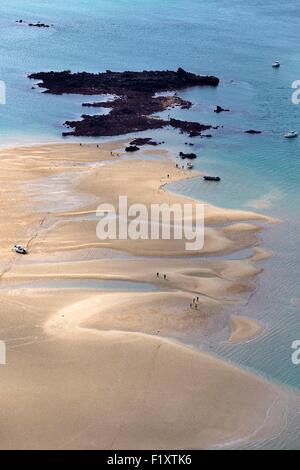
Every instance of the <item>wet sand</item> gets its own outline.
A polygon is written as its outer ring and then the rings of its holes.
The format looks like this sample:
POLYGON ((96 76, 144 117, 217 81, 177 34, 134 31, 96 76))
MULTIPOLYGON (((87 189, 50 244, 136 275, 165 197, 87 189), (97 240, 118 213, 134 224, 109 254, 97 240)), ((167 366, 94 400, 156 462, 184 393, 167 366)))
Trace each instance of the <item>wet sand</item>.
POLYGON ((259 323, 253 319, 246 317, 235 315, 231 315, 230 319, 231 321, 231 334, 229 340, 230 343, 236 343, 252 339, 261 333, 263 329, 259 323))
POLYGON ((0 204, 1 303, 0 332, 7 345, 7 366, 2 366, 0 376, 2 411, 0 448, 129 448, 210 448, 268 437, 281 423, 291 393, 221 360, 166 338, 176 337, 185 343, 205 330, 207 319, 233 307, 253 291, 255 278, 262 270, 256 262, 263 258, 263 252, 257 251, 248 259, 210 260, 202 257, 209 254, 220 255, 258 244, 256 221, 272 223, 272 219, 250 212, 224 210, 205 203, 205 249, 195 253, 187 252, 183 242, 178 240, 142 241, 100 241, 96 235, 97 218, 93 216, 101 202, 116 204, 119 194, 127 195, 129 203, 190 203, 194 200, 167 192, 166 183, 197 176, 195 172, 178 170, 166 151, 156 152, 158 159, 152 160, 142 151, 132 157, 124 156, 124 141, 106 143, 99 149, 94 145, 47 145, 1 150, 0 160, 2 196, 0 204), (92 288, 66 289, 62 281, 74 279, 141 282, 154 285, 157 290, 141 292, 98 291, 92 288), (10 248, 17 242, 28 247, 29 256, 17 256, 10 248), (52 280, 62 283, 61 287, 49 288, 52 280), (197 297, 197 310, 190 302, 197 297), (44 288, 37 288, 42 280, 44 288))

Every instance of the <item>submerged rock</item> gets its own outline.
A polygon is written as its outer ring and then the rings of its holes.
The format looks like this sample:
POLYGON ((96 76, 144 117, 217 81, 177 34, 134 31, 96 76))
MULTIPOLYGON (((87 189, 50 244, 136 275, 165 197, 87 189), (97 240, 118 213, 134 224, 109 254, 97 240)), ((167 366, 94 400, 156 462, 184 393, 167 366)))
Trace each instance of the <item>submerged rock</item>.
POLYGON ((250 134, 261 134, 262 132, 257 130, 251 129, 250 130, 246 130, 245 133, 250 134))
POLYGON ((215 113, 228 112, 231 110, 224 108, 223 108, 220 106, 218 104, 214 110, 215 113))
POLYGON ((28 26, 33 27, 45 28, 49 28, 50 26, 50 25, 43 23, 37 22, 39 23, 29 23, 28 26))
POLYGON ((193 159, 197 158, 197 155, 194 153, 186 153, 180 152, 179 155, 182 159, 193 159))

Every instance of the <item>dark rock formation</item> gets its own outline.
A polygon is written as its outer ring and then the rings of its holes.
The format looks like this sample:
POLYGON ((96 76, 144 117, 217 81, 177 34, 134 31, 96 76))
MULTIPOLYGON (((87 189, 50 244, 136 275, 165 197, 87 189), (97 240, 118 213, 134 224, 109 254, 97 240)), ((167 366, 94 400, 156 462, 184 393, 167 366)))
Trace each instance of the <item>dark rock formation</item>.
POLYGON ((82 120, 78 121, 66 121, 65 125, 74 129, 74 131, 68 132, 64 132, 63 135, 88 136, 111 136, 125 134, 140 131, 146 131, 152 129, 161 129, 167 126, 170 126, 183 132, 193 133, 196 135, 201 135, 201 132, 210 129, 211 125, 203 125, 199 123, 171 119, 168 121, 152 115, 154 109, 158 112, 156 105, 156 98, 153 98, 152 102, 143 101, 143 96, 139 100, 136 95, 135 99, 129 99, 127 105, 123 106, 118 104, 112 108, 111 112, 107 115, 82 115, 82 120))
POLYGON ((50 26, 50 25, 43 23, 37 22, 39 23, 29 23, 28 26, 33 27, 45 28, 49 28, 50 26))
POLYGON ((228 112, 231 110, 223 108, 220 106, 218 104, 214 110, 215 113, 228 112))
POLYGON ((179 67, 178 72, 170 71, 118 72, 105 71, 107 72, 97 74, 82 72, 73 74, 69 71, 57 72, 44 72, 29 74, 29 78, 42 81, 40 86, 47 89, 51 93, 59 94, 66 93, 73 93, 89 95, 98 94, 113 94, 125 96, 130 92, 154 93, 159 92, 177 90, 195 86, 217 86, 219 83, 219 78, 212 76, 200 76, 185 71, 179 67))
POLYGON ((97 116, 82 115, 82 120, 78 121, 66 121, 65 125, 74 129, 73 131, 63 132, 63 136, 73 135, 76 136, 115 136, 133 132, 144 131, 151 129, 161 129, 169 123, 166 121, 146 116, 141 116, 133 114, 119 114, 117 115, 111 113, 107 115, 95 115, 97 116))
POLYGON ((193 159, 197 158, 197 155, 194 153, 186 153, 180 152, 179 155, 182 159, 193 159))
POLYGON ((142 146, 147 145, 155 146, 159 145, 159 143, 152 140, 152 138, 137 138, 130 142, 130 145, 142 146))
POLYGON ((44 72, 31 74, 29 78, 42 81, 37 86, 46 88, 46 92, 55 94, 72 93, 89 95, 98 94, 107 94, 116 96, 114 100, 110 101, 91 103, 83 103, 83 107, 108 108, 112 111, 105 115, 82 115, 82 121, 66 121, 65 125, 75 129, 62 135, 91 136, 109 136, 162 128, 169 125, 184 132, 200 135, 202 131, 212 128, 198 123, 182 121, 174 119, 165 120, 152 115, 177 106, 186 109, 191 107, 192 103, 177 96, 153 96, 158 92, 178 90, 193 86, 217 86, 219 82, 218 78, 211 76, 200 76, 187 72, 180 68, 176 71, 113 72, 109 71, 103 73, 95 74, 83 72, 73 74, 69 71, 59 72, 44 72))
POLYGON ((246 130, 245 133, 250 134, 261 134, 262 132, 257 130, 249 129, 251 130, 246 130))
POLYGON ((191 107, 192 103, 181 99, 181 98, 173 96, 164 96, 154 97, 149 94, 138 92, 129 92, 126 96, 114 99, 116 100, 94 103, 83 103, 83 107, 107 108, 111 109, 110 115, 134 115, 149 116, 152 114, 161 112, 169 108, 177 106, 182 108, 191 107))
MULTIPOLYGON (((17 20, 16 23, 22 24, 26 24, 30 27, 46 28, 50 28, 50 24, 42 23, 39 21, 36 23, 28 23, 25 21, 21 19, 19 20, 17 20)), ((51 25, 52 28, 54 26, 52 25, 51 25)))
POLYGON ((138 148, 140 147, 134 146, 129 146, 125 148, 125 151, 128 152, 135 152, 141 149, 138 148))
POLYGON ((169 124, 171 126, 177 129, 179 129, 183 132, 189 133, 190 137, 199 136, 204 131, 212 128, 212 126, 208 125, 204 125, 199 123, 187 121, 183 121, 174 119, 170 119, 169 124))
POLYGON ((218 182, 221 181, 221 178, 217 176, 218 177, 212 176, 204 176, 204 178, 203 176, 204 180, 209 181, 214 181, 218 182))
POLYGON ((193 138, 201 135, 201 132, 197 131, 192 131, 189 133, 189 137, 193 138))

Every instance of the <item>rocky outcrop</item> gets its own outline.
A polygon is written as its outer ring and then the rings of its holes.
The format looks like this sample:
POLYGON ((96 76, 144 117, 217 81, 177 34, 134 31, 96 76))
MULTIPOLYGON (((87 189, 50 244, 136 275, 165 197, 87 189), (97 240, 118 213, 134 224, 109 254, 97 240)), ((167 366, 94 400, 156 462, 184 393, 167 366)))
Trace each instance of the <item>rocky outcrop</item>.
POLYGON ((182 159, 196 159, 197 157, 198 156, 194 153, 188 153, 180 152, 179 155, 182 159))
POLYGON ((218 104, 214 110, 215 113, 228 112, 231 110, 224 108, 223 108, 220 106, 218 104))
POLYGON ((125 151, 130 153, 131 152, 135 152, 141 149, 138 149, 140 148, 134 145, 129 145, 131 146, 127 146, 125 149, 125 151))
POLYGON ((185 71, 181 67, 176 71, 172 71, 114 72, 108 71, 96 74, 87 72, 73 73, 69 71, 55 72, 54 71, 29 74, 29 78, 41 81, 40 86, 47 89, 48 92, 57 94, 70 93, 89 95, 100 94, 113 94, 125 96, 130 92, 152 93, 167 91, 173 91, 195 86, 218 86, 219 80, 217 77, 196 75, 185 71))
POLYGON ((89 136, 93 137, 100 136, 113 136, 122 135, 133 132, 144 131, 151 129, 161 129, 169 123, 163 120, 146 116, 141 116, 134 114, 113 114, 111 113, 107 115, 98 115, 94 116, 86 115, 82 115, 82 119, 79 121, 66 121, 65 125, 73 129, 73 131, 69 131, 63 132, 63 136, 73 135, 76 136, 89 136))
POLYGON ((258 130, 250 129, 251 130, 246 130, 245 133, 250 134, 261 134, 262 132, 258 130))
POLYGON ((45 28, 50 28, 50 26, 53 27, 53 25, 45 24, 47 23, 42 23, 39 21, 36 23, 28 23, 22 19, 20 19, 15 22, 21 24, 26 24, 30 27, 45 28))
MULTIPOLYGON (((171 119, 170 118, 169 125, 177 129, 179 129, 183 132, 189 133, 190 137, 200 136, 202 132, 212 128, 212 127, 211 125, 206 125, 195 122, 176 120, 178 119, 171 119)), ((217 127, 213 127, 215 130, 217 127)))
POLYGON ((213 181, 217 182, 221 181, 221 178, 217 176, 205 176, 202 178, 206 181, 213 181))
POLYGON ((32 27, 45 28, 49 28, 50 26, 50 25, 43 23, 39 23, 40 22, 36 23, 29 23, 28 26, 32 27))
POLYGON ((103 115, 82 115, 81 121, 66 121, 65 125, 73 129, 72 131, 64 132, 63 135, 90 136, 111 136, 152 129, 157 129, 169 126, 194 135, 201 135, 201 132, 211 128, 211 126, 173 119, 165 120, 153 115, 176 106, 185 109, 191 108, 192 103, 179 97, 176 93, 171 96, 155 96, 158 92, 173 91, 195 86, 217 86, 219 82, 218 77, 196 75, 179 68, 176 72, 172 71, 117 72, 107 71, 103 73, 95 74, 84 72, 73 74, 69 71, 57 72, 42 72, 29 75, 31 79, 40 80, 39 87, 45 88, 47 93, 59 94, 70 93, 89 95, 100 94, 112 95, 116 97, 109 101, 89 103, 83 103, 83 107, 94 108, 110 108, 110 113, 103 115))
POLYGON ((160 143, 153 141, 152 138, 137 138, 130 142, 130 145, 143 146, 145 145, 158 146, 160 143))

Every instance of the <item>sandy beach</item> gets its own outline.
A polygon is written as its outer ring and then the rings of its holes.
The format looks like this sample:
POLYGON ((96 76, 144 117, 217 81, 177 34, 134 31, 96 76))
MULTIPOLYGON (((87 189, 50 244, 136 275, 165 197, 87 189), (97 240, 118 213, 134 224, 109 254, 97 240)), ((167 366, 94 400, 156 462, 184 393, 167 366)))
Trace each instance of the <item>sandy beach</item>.
MULTIPOLYGON (((258 262, 269 255, 258 246, 258 233, 266 225, 277 221, 253 212, 223 209, 205 203, 205 246, 200 252, 187 252, 183 240, 99 240, 96 235, 96 210, 100 203, 116 204, 119 194, 127 195, 129 203, 196 203, 191 199, 168 192, 167 184, 185 178, 198 178, 198 173, 177 169, 167 149, 146 149, 129 157, 124 153, 125 140, 100 145, 59 144, 3 149, 0 153, 0 172, 2 196, 0 204, 1 304, 1 338, 7 344, 7 365, 1 367, 1 393, 0 449, 38 449, 42 448, 77 449, 208 448, 239 445, 268 437, 281 426, 288 402, 299 399, 290 392, 220 359, 188 346, 190 340, 206 333, 208 320, 226 311, 231 312, 255 290, 255 278, 262 270, 258 262), (216 259, 216 255, 229 255, 248 246, 254 252, 248 259, 216 259), (11 248, 16 242, 28 247, 29 254, 23 257, 14 253, 11 248), (189 307, 194 297, 198 297, 197 308, 189 307)), ((228 313, 228 336, 230 342, 241 342, 259 334, 262 328, 251 318, 233 317, 228 313)))

